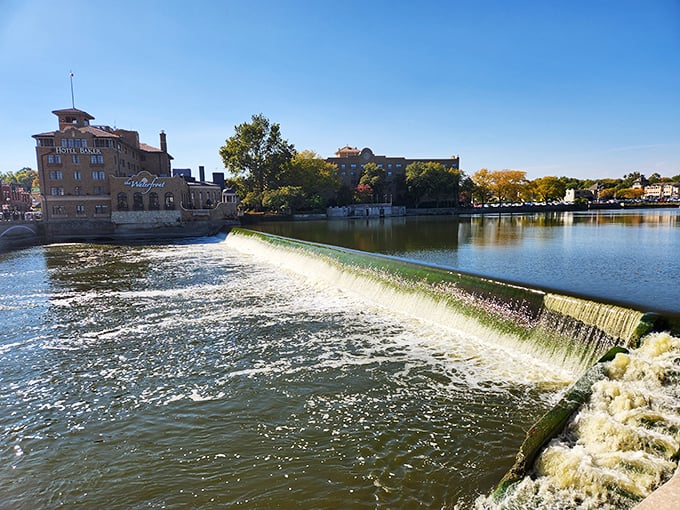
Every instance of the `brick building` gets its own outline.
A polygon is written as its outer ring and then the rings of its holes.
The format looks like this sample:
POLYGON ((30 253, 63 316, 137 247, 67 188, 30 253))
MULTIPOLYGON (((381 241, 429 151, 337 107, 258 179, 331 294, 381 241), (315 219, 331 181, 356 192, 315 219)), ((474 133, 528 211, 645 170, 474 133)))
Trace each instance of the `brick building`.
POLYGON ((405 180, 405 168, 413 162, 432 162, 439 163, 448 168, 459 169, 459 156, 453 156, 447 159, 435 158, 417 158, 391 157, 374 154, 372 150, 367 147, 360 150, 355 147, 346 146, 337 150, 334 157, 327 158, 326 161, 333 164, 337 167, 337 174, 343 184, 352 189, 356 187, 362 175, 364 166, 370 162, 385 170, 387 178, 387 192, 389 196, 385 201, 391 201, 391 197, 396 197, 398 193, 398 185, 405 180))
POLYGON ((235 207, 221 207, 221 187, 212 183, 190 182, 181 176, 173 177, 171 171, 172 156, 168 153, 166 134, 161 130, 159 148, 140 142, 138 132, 90 124, 94 117, 81 110, 71 108, 52 111, 58 118, 58 130, 34 135, 41 192, 43 219, 52 238, 99 234, 107 236, 131 230, 158 229, 183 226, 190 221, 195 228, 200 221, 217 223, 236 214, 235 207))

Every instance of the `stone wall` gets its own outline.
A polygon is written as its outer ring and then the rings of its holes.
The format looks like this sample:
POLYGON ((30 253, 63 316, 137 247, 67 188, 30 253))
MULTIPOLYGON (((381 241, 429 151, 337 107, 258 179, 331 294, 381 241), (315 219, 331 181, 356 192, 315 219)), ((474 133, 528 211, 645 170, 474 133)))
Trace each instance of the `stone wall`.
POLYGON ((172 226, 181 222, 181 212, 178 210, 156 210, 154 211, 112 211, 111 216, 112 223, 116 225, 132 224, 145 225, 151 226, 156 225, 172 226))

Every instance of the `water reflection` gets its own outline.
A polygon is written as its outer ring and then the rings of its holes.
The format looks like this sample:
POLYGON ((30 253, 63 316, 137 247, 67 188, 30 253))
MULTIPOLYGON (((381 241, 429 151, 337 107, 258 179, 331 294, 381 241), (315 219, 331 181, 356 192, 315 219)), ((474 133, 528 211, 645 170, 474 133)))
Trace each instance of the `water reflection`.
POLYGON ((366 220, 345 220, 268 223, 257 225, 253 228, 279 235, 412 259, 474 273, 577 293, 660 311, 680 311, 680 287, 674 284, 680 271, 680 262, 674 254, 680 249, 680 209, 648 209, 644 210, 613 210, 519 214, 493 214, 466 216, 407 217, 366 220))

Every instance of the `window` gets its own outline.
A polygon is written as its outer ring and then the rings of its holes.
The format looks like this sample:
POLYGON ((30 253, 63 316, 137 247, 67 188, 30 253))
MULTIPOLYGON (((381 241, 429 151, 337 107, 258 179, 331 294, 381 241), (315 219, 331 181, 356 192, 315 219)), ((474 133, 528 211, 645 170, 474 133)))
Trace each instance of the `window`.
POLYGON ((49 154, 48 157, 48 164, 60 164, 62 163, 61 159, 61 155, 51 154, 49 154))
POLYGON ((355 164, 351 164, 351 168, 356 169, 357 165, 355 164))
POLYGON ((344 163, 343 163, 340 165, 341 169, 345 169, 346 168, 346 164, 344 163))
POLYGON ((54 216, 65 216, 66 214, 65 207, 62 205, 55 205, 57 206, 53 206, 53 210, 52 211, 54 216))
POLYGON ((120 192, 117 196, 117 209, 120 211, 126 211, 129 209, 128 206, 128 198, 126 193, 122 192, 120 192))
POLYGON ((76 207, 76 216, 84 216, 86 215, 85 206, 82 204, 77 204, 76 207))
POLYGON ((105 180, 105 172, 103 171, 92 171, 92 179, 95 180, 105 180))
POLYGON ((81 187, 77 186, 74 189, 74 195, 76 196, 80 196, 82 195, 82 191, 81 187))
POLYGON ((80 162, 80 156, 78 155, 72 155, 72 160, 73 164, 79 164, 80 162))
POLYGON ((50 190, 50 194, 53 196, 63 196, 64 194, 64 188, 62 187, 51 187, 50 190))
POLYGON ((392 164, 390 162, 387 166, 388 169, 391 169, 392 168, 392 164))
POLYGON ((94 186, 93 190, 93 194, 96 195, 103 195, 105 194, 105 190, 103 186, 94 186))
POLYGON ((87 139, 65 138, 61 138, 61 146, 64 147, 74 148, 87 147, 87 139))
POLYGON ((79 170, 75 170, 73 174, 73 179, 78 181, 82 180, 81 172, 79 170))
POLYGON ((95 214, 108 214, 108 206, 104 204, 105 205, 95 205, 95 214))
POLYGON ((104 164, 104 160, 103 155, 91 155, 90 158, 91 165, 102 165, 104 164))
POLYGON ((157 193, 153 192, 149 193, 149 210, 158 210, 160 209, 159 198, 157 193))
POLYGON ((169 192, 168 191, 165 195, 165 209, 168 210, 174 210, 175 208, 174 197, 173 193, 169 192))
POLYGON ((112 148, 113 146, 113 141, 109 139, 103 139, 95 138, 94 141, 94 147, 103 148, 112 148))
POLYGON ((40 138, 36 141, 38 141, 38 146, 45 147, 53 147, 54 145, 54 139, 52 138, 40 138))
POLYGON ((133 209, 136 211, 143 211, 144 209, 144 204, 142 194, 139 192, 135 192, 133 196, 133 209))
POLYGON ((50 171, 49 174, 49 178, 52 180, 61 180, 63 179, 63 175, 62 171, 50 171))
POLYGON ((400 168, 403 166, 400 164, 396 164, 396 168, 400 168))

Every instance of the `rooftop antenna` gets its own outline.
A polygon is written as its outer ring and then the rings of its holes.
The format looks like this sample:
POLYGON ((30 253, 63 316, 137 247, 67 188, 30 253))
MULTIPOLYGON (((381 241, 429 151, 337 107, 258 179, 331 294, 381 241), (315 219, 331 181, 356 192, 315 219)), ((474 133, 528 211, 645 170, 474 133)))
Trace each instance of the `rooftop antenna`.
POLYGON ((74 74, 71 70, 70 73, 70 83, 72 102, 72 108, 75 109, 74 97, 73 80, 74 74))

